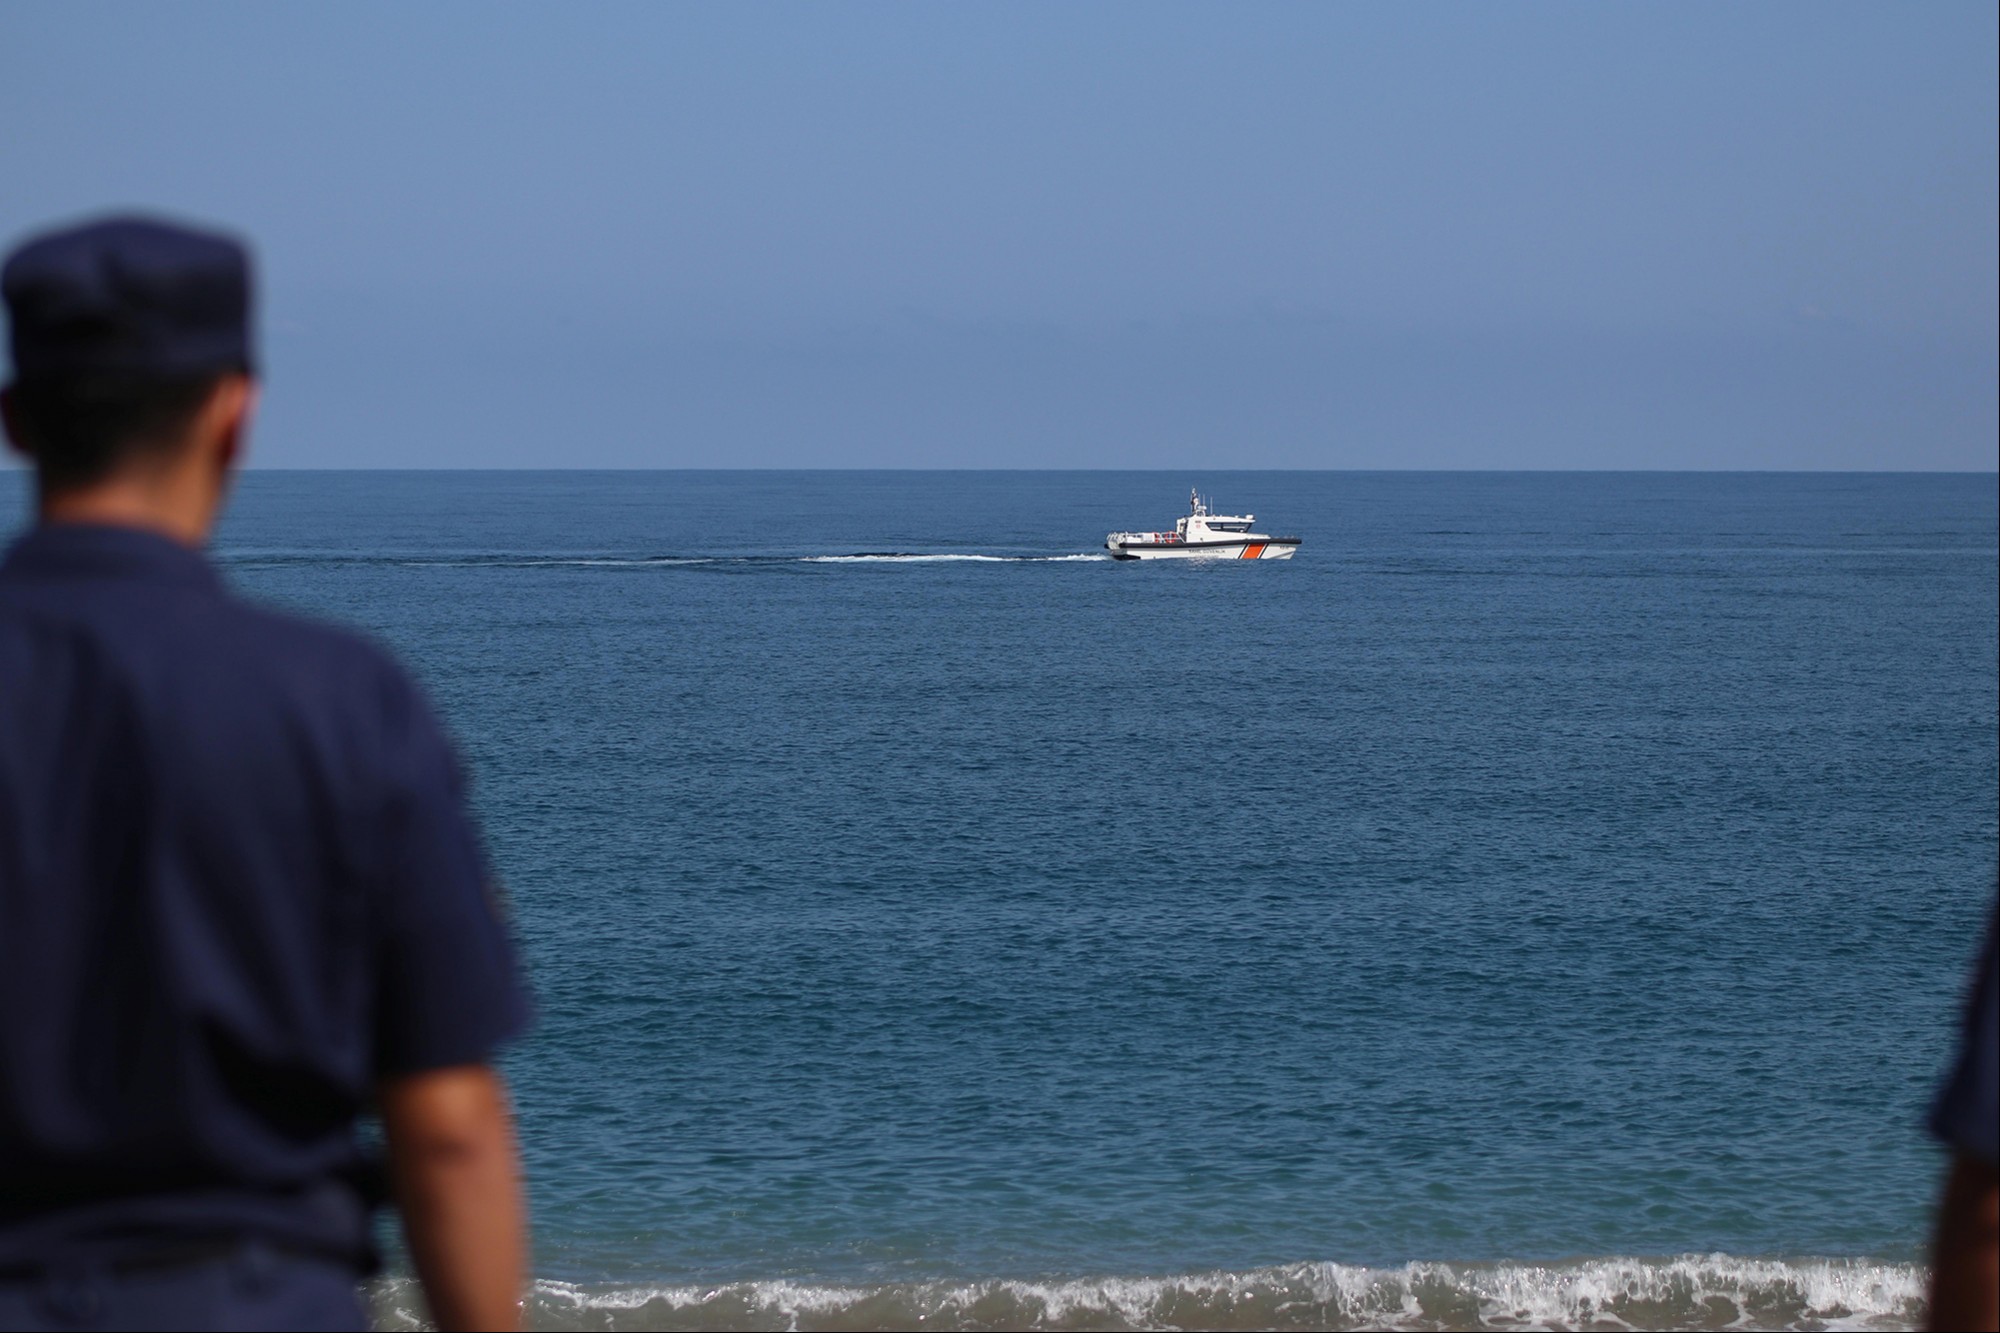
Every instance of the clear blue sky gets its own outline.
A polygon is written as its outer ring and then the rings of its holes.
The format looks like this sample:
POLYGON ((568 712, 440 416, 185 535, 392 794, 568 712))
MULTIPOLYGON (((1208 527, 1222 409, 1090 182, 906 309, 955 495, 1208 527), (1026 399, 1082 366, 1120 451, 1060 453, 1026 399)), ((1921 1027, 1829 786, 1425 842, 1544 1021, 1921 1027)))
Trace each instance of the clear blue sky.
POLYGON ((139 206, 228 223, 255 238, 263 266, 269 379, 257 459, 268 466, 923 466, 1993 469, 1996 465, 1996 21, 1994 4, 1693 4, 115 5, 0 0, 0 238, 109 206, 139 206))

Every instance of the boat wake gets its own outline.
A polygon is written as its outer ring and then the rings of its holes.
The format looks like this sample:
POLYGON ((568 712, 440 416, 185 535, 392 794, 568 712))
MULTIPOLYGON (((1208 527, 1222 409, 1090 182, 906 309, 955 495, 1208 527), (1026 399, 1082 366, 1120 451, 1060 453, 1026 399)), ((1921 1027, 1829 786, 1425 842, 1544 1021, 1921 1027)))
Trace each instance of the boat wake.
POLYGON ((551 568, 652 569, 682 567, 882 564, 986 563, 993 564, 1099 563, 1113 559, 1108 553, 1016 554, 949 552, 863 552, 832 554, 765 554, 622 556, 599 555, 429 555, 398 553, 366 553, 227 550, 216 552, 215 559, 227 567, 246 569, 304 566, 371 565, 415 567, 522 569, 551 568))
MULTIPOLYGON (((529 1327, 555 1329, 1215 1329, 1874 1329, 1914 1329, 1923 1323, 1925 1272, 1919 1266, 1836 1259, 1779 1261, 1713 1255, 1657 1260, 1606 1258, 1542 1266, 1417 1263, 1384 1269, 1312 1262, 1266 1269, 1149 1278, 836 1284, 781 1280, 700 1286, 595 1285, 537 1281, 526 1309, 529 1327)), ((388 1279, 375 1289, 376 1328, 418 1328, 422 1315, 409 1279, 388 1279)))
POLYGON ((1038 563, 1095 562, 1110 560, 1109 554, 1087 553, 1056 555, 999 555, 968 553, 857 553, 859 554, 798 557, 803 563, 934 563, 949 562, 1038 563))

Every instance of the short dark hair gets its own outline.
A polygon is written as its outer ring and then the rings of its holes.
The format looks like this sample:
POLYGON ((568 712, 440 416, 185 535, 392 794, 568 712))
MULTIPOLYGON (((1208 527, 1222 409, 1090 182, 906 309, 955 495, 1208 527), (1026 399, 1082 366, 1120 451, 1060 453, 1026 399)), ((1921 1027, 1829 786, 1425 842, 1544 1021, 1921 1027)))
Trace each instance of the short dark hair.
POLYGON ((26 377, 13 383, 10 394, 18 443, 32 453, 45 488, 69 489, 98 482, 126 463, 149 454, 157 456, 170 451, 227 372, 212 371, 183 376, 119 373, 92 373, 26 377))

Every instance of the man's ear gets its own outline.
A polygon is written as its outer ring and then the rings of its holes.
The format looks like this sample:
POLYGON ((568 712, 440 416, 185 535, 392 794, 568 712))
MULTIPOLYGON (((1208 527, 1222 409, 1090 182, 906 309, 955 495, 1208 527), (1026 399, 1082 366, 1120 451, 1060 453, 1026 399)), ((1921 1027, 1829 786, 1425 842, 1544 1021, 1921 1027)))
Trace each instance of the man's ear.
POLYGON ((256 407, 257 383, 247 375, 233 374, 220 379, 202 409, 198 430, 201 438, 215 440, 214 456, 218 469, 226 473, 238 465, 246 449, 249 423, 256 407))
POLYGON ((0 388, 0 421, 12 450, 25 458, 33 459, 35 453, 20 423, 17 403, 13 386, 0 388))

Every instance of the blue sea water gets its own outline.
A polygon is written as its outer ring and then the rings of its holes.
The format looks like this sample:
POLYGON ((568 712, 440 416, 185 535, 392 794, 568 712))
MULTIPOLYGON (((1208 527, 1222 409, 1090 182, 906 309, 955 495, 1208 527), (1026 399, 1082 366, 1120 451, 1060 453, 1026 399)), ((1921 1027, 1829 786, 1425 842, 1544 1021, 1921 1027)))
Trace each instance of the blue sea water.
MULTIPOLYGON (((216 552, 242 592, 365 627, 412 663, 457 737, 540 1002, 539 1027, 510 1057, 535 1211, 538 1322, 570 1326, 1264 1326, 1912 1322, 1940 1157, 1920 1128, 1996 878, 2000 508, 1992 475, 1137 473, 269 473, 245 475, 216 552), (1192 484, 1306 543, 1290 563, 1134 564, 1103 559, 1103 533, 1170 523, 1192 484)), ((408 1284, 389 1284, 378 1309, 389 1325, 419 1317, 408 1284)))

